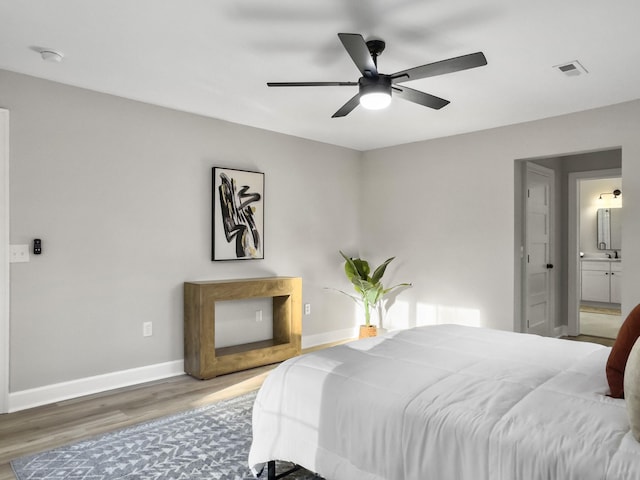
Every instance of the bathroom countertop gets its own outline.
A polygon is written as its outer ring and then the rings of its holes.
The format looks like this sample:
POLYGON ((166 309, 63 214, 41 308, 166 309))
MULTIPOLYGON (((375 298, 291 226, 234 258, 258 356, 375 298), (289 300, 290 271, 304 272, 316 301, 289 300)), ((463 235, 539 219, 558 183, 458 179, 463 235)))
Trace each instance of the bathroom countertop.
POLYGON ((581 261, 596 261, 605 262, 603 261, 612 262, 621 262, 622 258, 618 258, 588 257, 581 257, 581 261))

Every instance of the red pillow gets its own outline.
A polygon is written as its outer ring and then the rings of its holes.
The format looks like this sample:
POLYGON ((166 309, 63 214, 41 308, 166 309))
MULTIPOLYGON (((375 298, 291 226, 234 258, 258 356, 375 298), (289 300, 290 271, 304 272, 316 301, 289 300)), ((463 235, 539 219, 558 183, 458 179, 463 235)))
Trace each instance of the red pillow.
POLYGON ((620 329, 607 361, 606 368, 606 374, 608 383, 611 391, 610 396, 616 398, 624 398, 624 373, 627 359, 636 340, 640 335, 640 303, 630 313, 623 323, 620 329))

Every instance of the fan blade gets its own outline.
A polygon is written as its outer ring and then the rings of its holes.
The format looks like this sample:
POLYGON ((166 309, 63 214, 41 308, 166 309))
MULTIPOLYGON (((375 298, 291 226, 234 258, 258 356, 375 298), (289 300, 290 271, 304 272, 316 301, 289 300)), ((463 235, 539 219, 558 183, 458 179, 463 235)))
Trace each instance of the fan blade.
POLYGON ((332 115, 332 118, 343 117, 347 115, 356 108, 359 104, 360 94, 358 93, 348 101, 337 111, 332 115))
POLYGON ((357 86, 359 82, 268 82, 266 86, 273 87, 287 87, 310 86, 357 86))
POLYGON ((461 56, 401 71, 390 75, 393 83, 418 79, 445 74, 472 68, 483 66, 487 64, 487 60, 482 52, 475 53, 461 56))
POLYGON ((393 86, 393 95, 406 100, 431 108, 438 110, 450 103, 449 101, 433 95, 409 88, 403 85, 401 86, 393 86))
POLYGON ((371 78, 378 76, 377 68, 365 41, 360 34, 340 33, 338 35, 343 45, 360 72, 366 77, 371 78))

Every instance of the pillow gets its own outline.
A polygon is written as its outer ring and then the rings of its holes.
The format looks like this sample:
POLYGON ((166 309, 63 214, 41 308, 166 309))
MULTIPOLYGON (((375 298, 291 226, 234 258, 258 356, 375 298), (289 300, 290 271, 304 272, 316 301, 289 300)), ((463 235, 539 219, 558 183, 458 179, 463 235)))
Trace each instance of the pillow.
POLYGON ((640 303, 631 311, 623 323, 620 329, 607 361, 606 368, 606 375, 610 390, 610 396, 616 398, 624 398, 624 373, 628 357, 638 337, 640 337, 640 303))
POLYGON ((626 403, 626 407, 633 437, 640 442, 640 340, 637 340, 631 350, 628 359, 624 374, 624 390, 626 403))

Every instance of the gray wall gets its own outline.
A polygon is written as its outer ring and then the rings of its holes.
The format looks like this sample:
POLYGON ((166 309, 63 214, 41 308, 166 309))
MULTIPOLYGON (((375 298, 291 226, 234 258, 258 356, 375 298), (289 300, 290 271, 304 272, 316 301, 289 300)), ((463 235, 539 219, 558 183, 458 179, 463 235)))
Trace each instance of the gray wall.
POLYGON ((586 257, 595 255, 598 256, 609 254, 614 255, 613 250, 598 250, 598 244, 597 211, 601 208, 621 208, 623 204, 623 200, 622 196, 614 201, 612 195, 605 195, 600 201, 599 197, 601 193, 611 192, 616 189, 621 189, 621 178, 617 177, 607 178, 583 179, 580 183, 580 206, 581 210, 580 221, 580 234, 579 239, 580 251, 584 252, 586 257))
POLYGON ((307 337, 353 326, 355 319, 343 313, 353 302, 323 289, 328 286, 346 287, 339 250, 357 247, 358 184, 361 156, 359 152, 157 107, 16 74, 0 71, 0 106, 11 110, 10 203, 12 244, 25 244, 41 237, 44 254, 31 257, 31 263, 11 264, 10 385, 11 392, 182 358, 182 285, 183 281, 283 275, 302 276, 304 301, 312 304, 312 314, 303 318, 303 335, 307 337), (265 172, 265 260, 210 262, 211 172, 213 165, 265 172), (153 337, 142 337, 142 322, 153 321, 153 337))
MULTIPOLYGON (((640 102, 636 101, 594 110, 457 136, 365 152, 364 190, 385 193, 370 197, 369 207, 364 213, 362 236, 366 251, 398 255, 402 266, 402 280, 413 281, 414 287, 403 294, 397 314, 390 310, 390 321, 402 321, 403 309, 411 312, 410 323, 421 324, 453 320, 508 330, 521 328, 518 320, 519 282, 518 238, 516 238, 515 212, 519 186, 515 179, 516 160, 567 156, 571 154, 620 149, 621 155, 624 198, 622 242, 625 246, 625 274, 622 291, 624 315, 640 301, 640 293, 636 287, 640 282, 640 177, 640 102)), ((566 318, 558 322, 567 324, 566 318)))
POLYGON ((640 136, 640 101, 513 126, 367 152, 357 152, 133 102, 0 71, 0 106, 11 109, 11 243, 29 243, 33 237, 43 237, 45 253, 26 264, 11 264, 11 392, 182 357, 182 282, 186 280, 235 278, 265 275, 301 275, 304 283, 304 301, 312 303, 312 315, 303 319, 304 337, 336 332, 354 324, 352 301, 324 290, 325 286, 346 287, 336 251, 358 252, 375 263, 396 254, 385 278, 390 282, 413 281, 413 288, 403 291, 389 310, 387 327, 443 322, 457 322, 513 330, 517 299, 515 246, 515 160, 550 157, 621 148, 624 198, 623 241, 625 247, 624 314, 640 301, 636 285, 640 284, 640 136), (254 262, 210 263, 210 168, 215 165, 266 172, 266 260, 254 262), (142 321, 154 321, 154 337, 141 337, 142 321))

